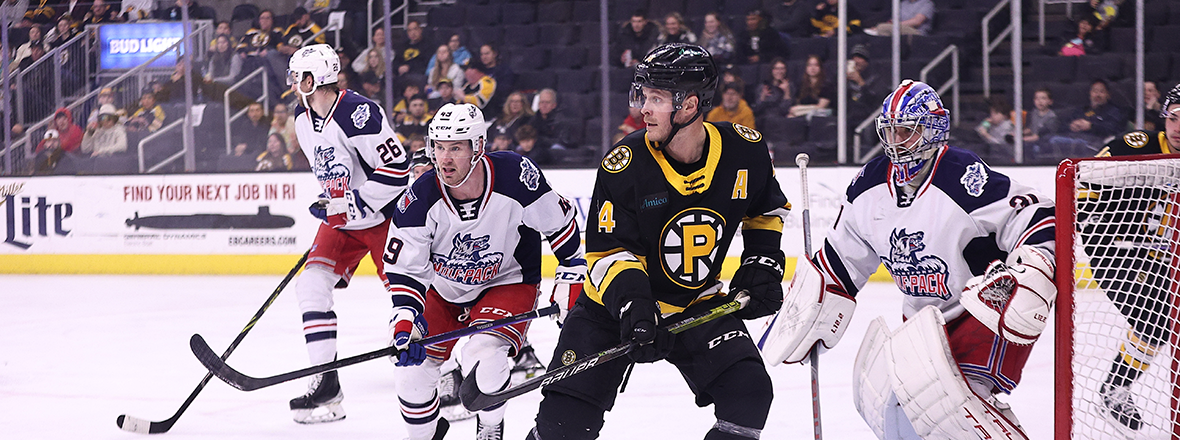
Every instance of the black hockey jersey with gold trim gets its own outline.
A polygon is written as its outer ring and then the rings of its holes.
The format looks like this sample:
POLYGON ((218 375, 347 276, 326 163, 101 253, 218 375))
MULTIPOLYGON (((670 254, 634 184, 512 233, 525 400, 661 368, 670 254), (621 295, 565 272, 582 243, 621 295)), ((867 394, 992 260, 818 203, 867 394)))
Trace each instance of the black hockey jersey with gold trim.
POLYGON ((1097 155, 1097 157, 1122 156, 1148 154, 1168 154, 1177 152, 1175 148, 1168 143, 1165 132, 1161 131, 1134 130, 1117 136, 1109 142, 1105 146, 1097 155))
POLYGON ((662 313, 674 313, 712 296, 727 252, 740 224, 743 230, 745 251, 766 254, 779 253, 783 218, 791 208, 776 179, 768 149, 759 132, 741 125, 719 122, 704 124, 707 136, 703 158, 693 165, 674 164, 646 137, 647 129, 635 131, 623 139, 605 156, 597 173, 586 230, 586 240, 589 275, 585 288, 586 296, 617 313, 620 299, 649 295, 660 302, 662 313))

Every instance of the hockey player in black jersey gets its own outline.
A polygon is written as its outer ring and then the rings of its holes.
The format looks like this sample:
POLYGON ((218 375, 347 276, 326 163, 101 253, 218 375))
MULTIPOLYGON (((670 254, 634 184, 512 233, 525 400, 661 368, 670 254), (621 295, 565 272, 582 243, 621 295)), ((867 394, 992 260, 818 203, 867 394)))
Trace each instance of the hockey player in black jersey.
POLYGON ((700 406, 713 405, 717 420, 704 439, 758 439, 772 401, 772 384, 743 320, 776 313, 782 302, 783 253, 780 248, 781 228, 790 206, 773 175, 772 163, 761 133, 741 125, 703 122, 702 117, 713 104, 718 78, 716 65, 707 51, 696 45, 674 43, 657 46, 637 65, 629 105, 641 109, 647 128, 628 135, 607 153, 597 174, 586 230, 588 277, 583 294, 568 315, 549 366, 550 371, 626 341, 639 342, 626 361, 610 362, 546 386, 534 428, 527 438, 548 440, 597 438, 631 362, 645 363, 665 359, 680 370, 700 406), (748 290, 752 300, 744 309, 675 335, 660 326, 672 316, 700 303, 707 307, 729 301, 720 290, 718 279, 723 260, 740 225, 744 247, 742 262, 731 283, 730 291, 748 290))
MULTIPOLYGON (((1166 235, 1169 230, 1160 223, 1170 205, 1177 203, 1173 195, 1158 186, 1112 188, 1104 185, 1086 183, 1085 190, 1078 193, 1078 217, 1084 249, 1089 256, 1094 279, 1128 321, 1130 328, 1114 359, 1101 389, 1102 398, 1109 416, 1128 429, 1138 432, 1144 421, 1129 388, 1139 376, 1148 369, 1155 354, 1170 338, 1171 291, 1175 280, 1171 270, 1171 257, 1177 250, 1159 252, 1159 246, 1168 246, 1166 235)), ((1165 131, 1136 130, 1125 133, 1108 142, 1099 153, 1098 157, 1177 153, 1180 146, 1180 84, 1166 95, 1160 117, 1165 120, 1165 131)))

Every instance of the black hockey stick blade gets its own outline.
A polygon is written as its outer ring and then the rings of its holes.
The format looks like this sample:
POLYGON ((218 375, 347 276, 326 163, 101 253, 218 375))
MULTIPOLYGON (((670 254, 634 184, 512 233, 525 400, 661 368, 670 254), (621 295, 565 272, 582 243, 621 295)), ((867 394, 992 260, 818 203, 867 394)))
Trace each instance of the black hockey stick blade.
MULTIPOLYGON (((550 384, 573 376, 596 366, 625 355, 633 349, 635 343, 629 342, 605 350, 591 356, 533 378, 516 386, 492 393, 483 393, 478 387, 475 380, 465 380, 461 383, 459 392, 460 400, 469 411, 478 411, 550 384)), ((739 310, 748 302, 748 296, 744 290, 735 295, 733 301, 717 306, 702 314, 689 317, 665 327, 672 333, 679 333, 739 310)), ((480 363, 476 362, 468 376, 473 378, 480 363)))
MULTIPOLYGON (((167 433, 179 418, 193 402, 197 396, 213 377, 213 373, 207 373, 201 381, 175 413, 167 419, 162 421, 150 421, 126 415, 118 415, 116 422, 119 428, 126 431, 145 434, 167 433)), ((287 285, 296 275, 308 258, 310 251, 309 249, 301 257, 264 303, 221 356, 220 360, 225 360, 231 354, 287 285)))
MULTIPOLYGON (((396 353, 395 347, 387 347, 347 358, 269 377, 258 378, 245 375, 232 368, 214 354, 202 337, 195 333, 190 340, 190 347, 197 358, 212 374, 235 388, 245 391, 251 391, 296 379, 306 377, 374 359, 391 356, 396 353)), ((489 330, 558 313, 558 305, 553 305, 510 317, 478 324, 428 337, 417 342, 423 345, 431 345, 456 339, 489 330)))

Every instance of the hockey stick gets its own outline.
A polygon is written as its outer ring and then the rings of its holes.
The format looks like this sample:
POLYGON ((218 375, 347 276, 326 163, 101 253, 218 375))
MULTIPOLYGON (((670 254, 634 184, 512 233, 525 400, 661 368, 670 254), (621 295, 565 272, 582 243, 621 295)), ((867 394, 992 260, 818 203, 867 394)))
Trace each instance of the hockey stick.
MULTIPOLYGON (((190 340, 190 347, 198 359, 211 373, 235 388, 245 391, 250 391, 317 374, 374 359, 391 356, 397 353, 397 349, 391 346, 343 359, 273 376, 258 378, 245 375, 232 368, 214 354, 202 337, 195 333, 190 340)), ((424 338, 416 342, 425 346, 448 341, 489 330, 550 315, 558 312, 558 306, 554 304, 547 307, 493 321, 486 322, 424 338)))
MULTIPOLYGON (((459 392, 460 400, 469 411, 478 411, 542 387, 568 378, 591 368, 627 354, 635 347, 635 342, 627 342, 605 350, 596 354, 529 380, 514 387, 488 394, 480 391, 475 380, 466 380, 461 383, 459 392)), ((676 334, 737 311, 747 303, 749 298, 745 290, 736 293, 734 300, 715 307, 702 314, 686 318, 664 327, 672 333, 676 334)), ((475 370, 480 365, 477 361, 467 377, 475 377, 475 370)))
MULTIPOLYGON (((799 153, 794 160, 800 169, 801 181, 802 203, 803 208, 802 213, 805 254, 810 259, 812 250, 810 223, 809 200, 809 192, 807 176, 807 166, 809 162, 809 157, 807 153, 799 153)), ((810 363, 814 436, 815 440, 822 440, 822 428, 820 407, 819 378, 818 366, 819 362, 819 352, 818 347, 813 347, 808 354, 810 363)))
MULTIPOLYGON (((148 434, 166 433, 186 410, 214 375, 208 372, 202 380, 176 412, 168 419, 161 421, 149 421, 126 415, 117 416, 117 425, 125 431, 148 434)), ((296 264, 279 284, 222 355, 220 359, 224 361, 236 348, 264 313, 271 305, 280 293, 295 276, 306 261, 309 255, 310 250, 304 253, 296 264)))

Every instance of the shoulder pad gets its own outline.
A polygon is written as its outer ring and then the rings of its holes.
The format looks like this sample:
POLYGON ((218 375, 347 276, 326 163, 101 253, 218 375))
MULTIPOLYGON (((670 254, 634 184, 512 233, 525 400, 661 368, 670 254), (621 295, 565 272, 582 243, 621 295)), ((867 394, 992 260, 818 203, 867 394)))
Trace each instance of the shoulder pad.
POLYGON ((970 213, 977 209, 1007 197, 1011 183, 1008 177, 991 169, 975 153, 949 146, 939 158, 931 177, 932 183, 953 200, 966 212, 970 213))
POLYGON ((529 205, 543 194, 551 190, 541 171, 534 162, 526 157, 510 151, 497 151, 486 154, 488 159, 492 166, 494 176, 493 185, 494 191, 508 196, 518 201, 523 206, 529 205))
POLYGON ((628 168, 638 154, 645 154, 647 148, 645 137, 647 129, 641 129, 628 134, 606 153, 602 160, 600 168, 605 171, 612 174, 621 172, 628 168))
POLYGON ((890 166, 890 162, 888 158, 882 155, 875 158, 866 164, 852 181, 849 185, 846 191, 846 197, 849 202, 854 201, 859 195, 876 186, 887 183, 890 166))
POLYGON ((341 128, 347 137, 378 134, 382 131, 382 110, 376 103, 356 93, 345 91, 340 91, 343 95, 333 113, 333 118, 341 128))
POLYGON ((417 178, 412 185, 396 197, 393 210, 390 216, 394 225, 398 227, 405 227, 424 226, 427 214, 436 201, 441 197, 438 187, 436 175, 434 170, 429 170, 417 178))
POLYGON ((1106 144, 1099 156, 1120 156, 1144 154, 1156 154, 1164 152, 1160 143, 1160 132, 1140 130, 1134 130, 1119 135, 1106 144))

